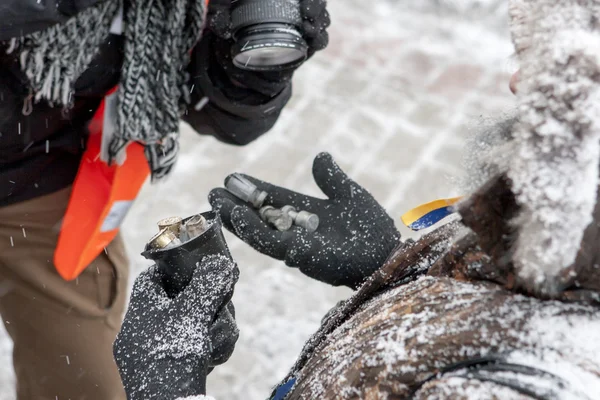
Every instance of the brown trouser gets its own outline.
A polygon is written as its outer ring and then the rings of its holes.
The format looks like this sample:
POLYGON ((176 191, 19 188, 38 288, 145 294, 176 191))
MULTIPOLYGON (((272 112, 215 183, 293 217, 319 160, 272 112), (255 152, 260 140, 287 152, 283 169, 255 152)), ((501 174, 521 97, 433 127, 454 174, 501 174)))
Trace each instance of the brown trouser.
POLYGON ((128 264, 122 241, 118 236, 75 281, 66 282, 58 275, 52 261, 62 218, 66 210, 71 189, 65 189, 58 192, 28 201, 0 208, 0 312, 6 328, 14 343, 13 360, 17 383, 18 400, 105 400, 124 399, 125 395, 112 354, 112 344, 120 327, 127 287, 128 264))

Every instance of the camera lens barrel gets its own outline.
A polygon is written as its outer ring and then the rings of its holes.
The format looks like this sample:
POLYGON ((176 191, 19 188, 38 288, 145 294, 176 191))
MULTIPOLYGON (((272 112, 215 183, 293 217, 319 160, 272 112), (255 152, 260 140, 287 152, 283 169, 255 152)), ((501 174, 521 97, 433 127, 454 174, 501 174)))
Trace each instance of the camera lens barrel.
POLYGON ((231 14, 232 20, 233 36, 236 42, 232 49, 233 64, 240 68, 253 71, 275 71, 294 67, 302 63, 306 59, 308 47, 298 30, 302 25, 302 18, 298 0, 238 0, 235 4, 231 14))
POLYGON ((234 6, 231 14, 233 31, 236 32, 243 28, 253 25, 269 23, 281 23, 299 27, 301 26, 302 20, 298 0, 238 0, 234 6))

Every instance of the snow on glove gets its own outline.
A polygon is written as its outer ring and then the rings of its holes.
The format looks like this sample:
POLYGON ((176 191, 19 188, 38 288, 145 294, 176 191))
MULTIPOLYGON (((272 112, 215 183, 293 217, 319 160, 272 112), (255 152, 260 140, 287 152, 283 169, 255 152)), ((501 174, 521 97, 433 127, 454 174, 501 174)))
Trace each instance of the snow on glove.
MULTIPOLYGON (((211 0, 209 4, 208 21, 209 32, 205 33, 202 43, 211 47, 212 64, 218 65, 220 69, 231 81, 269 97, 273 97, 280 93, 291 81, 295 68, 280 71, 258 72, 244 70, 234 66, 231 55, 231 48, 233 44, 230 12, 232 5, 231 0, 211 0)), ((303 18, 301 32, 308 45, 308 58, 316 52, 325 48, 330 40, 327 31, 331 21, 326 7, 327 3, 325 0, 300 0, 300 6, 303 18)))
POLYGON ((213 209, 219 213, 225 227, 258 251, 277 259, 285 261, 286 265, 299 268, 307 276, 332 285, 345 285, 355 289, 369 276, 382 265, 390 253, 400 243, 400 235, 392 219, 370 194, 346 175, 326 152, 316 156, 313 167, 313 175, 316 183, 328 199, 318 199, 266 183, 251 177, 247 177, 260 189, 269 193, 264 203, 279 208, 287 205, 317 214, 321 220, 316 232, 310 233, 296 226, 286 232, 279 232, 262 221, 257 211, 224 189, 215 189, 208 195, 213 209))
POLYGON ((129 400, 166 399, 204 394, 206 389, 206 376, 210 367, 232 354, 226 343, 236 343, 238 332, 235 323, 231 324, 232 312, 230 301, 239 273, 235 263, 227 256, 209 256, 198 266, 188 287, 173 300, 168 297, 162 286, 162 277, 156 265, 142 272, 135 282, 129 307, 120 332, 114 344, 114 355, 129 400))

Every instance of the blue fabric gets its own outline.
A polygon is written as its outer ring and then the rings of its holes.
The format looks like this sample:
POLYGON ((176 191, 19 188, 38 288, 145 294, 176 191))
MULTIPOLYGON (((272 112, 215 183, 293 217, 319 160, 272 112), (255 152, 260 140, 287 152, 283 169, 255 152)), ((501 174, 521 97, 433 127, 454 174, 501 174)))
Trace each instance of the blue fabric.
POLYGON ((282 384, 277 388, 273 397, 272 396, 272 400, 284 400, 291 390, 296 382, 296 378, 291 378, 291 379, 286 382, 287 383, 282 384))
POLYGON ((434 210, 425 215, 410 225, 410 229, 417 231, 423 229, 427 228, 435 224, 441 220, 454 213, 455 209, 452 207, 445 207, 438 209, 434 210))

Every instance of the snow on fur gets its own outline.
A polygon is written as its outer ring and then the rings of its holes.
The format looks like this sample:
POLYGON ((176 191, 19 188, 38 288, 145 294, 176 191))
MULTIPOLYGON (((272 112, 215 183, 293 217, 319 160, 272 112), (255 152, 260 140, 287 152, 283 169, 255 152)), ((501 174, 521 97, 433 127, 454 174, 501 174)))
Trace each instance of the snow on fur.
POLYGON ((600 37, 596 21, 600 13, 600 1, 592 1, 514 0, 510 6, 513 39, 521 62, 521 81, 519 87, 520 119, 514 132, 515 146, 518 151, 508 168, 522 212, 516 223, 519 230, 519 237, 515 246, 514 262, 519 285, 540 295, 551 296, 560 290, 569 277, 567 269, 575 260, 585 229, 591 222, 598 181, 598 161, 600 157, 600 85, 600 37))
POLYGON ((540 398, 554 398, 564 400, 595 399, 600 391, 600 346, 595 338, 600 327, 600 312, 596 306, 571 304, 508 293, 494 284, 461 282, 446 278, 424 277, 388 291, 362 305, 358 312, 331 334, 319 351, 325 356, 307 367, 299 376, 299 389, 305 398, 326 398, 326 393, 337 393, 340 399, 364 398, 368 385, 365 377, 357 378, 357 372, 377 371, 378 388, 392 388, 389 393, 376 393, 383 399, 410 393, 412 385, 435 375, 413 398, 419 399, 430 398, 454 398, 461 399, 490 398, 481 394, 494 393, 495 398, 506 400, 521 398, 510 387, 526 389, 540 398), (441 369, 462 360, 476 360, 484 357, 500 357, 512 364, 537 370, 535 375, 523 369, 481 369, 475 374, 467 368, 436 375, 441 369), (498 382, 497 387, 485 382, 498 382))

